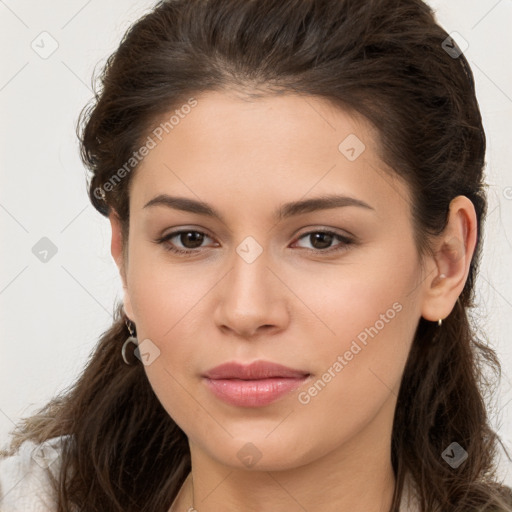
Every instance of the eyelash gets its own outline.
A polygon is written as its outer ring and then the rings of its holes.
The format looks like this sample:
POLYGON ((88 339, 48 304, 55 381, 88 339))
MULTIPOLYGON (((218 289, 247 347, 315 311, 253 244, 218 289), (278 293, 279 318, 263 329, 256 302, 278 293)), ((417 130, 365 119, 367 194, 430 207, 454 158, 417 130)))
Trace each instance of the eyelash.
MULTIPOLYGON (((334 236, 343 243, 333 248, 323 249, 314 249, 302 248, 305 250, 312 253, 321 254, 340 252, 346 250, 350 245, 354 244, 354 240, 329 230, 315 230, 303 234, 296 240, 301 240, 301 239, 311 235, 320 233, 334 236)), ((163 246, 164 250, 173 253, 184 256, 200 252, 201 249, 191 249, 185 250, 177 248, 166 243, 169 240, 183 233, 198 233, 207 237, 210 238, 207 234, 201 231, 189 229, 172 232, 156 240, 154 242, 163 246)))

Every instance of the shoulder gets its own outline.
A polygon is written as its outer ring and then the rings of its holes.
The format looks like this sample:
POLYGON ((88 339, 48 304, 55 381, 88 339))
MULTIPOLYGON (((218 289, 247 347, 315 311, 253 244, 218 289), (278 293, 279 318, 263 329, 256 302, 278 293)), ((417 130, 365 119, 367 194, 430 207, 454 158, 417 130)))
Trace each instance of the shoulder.
MULTIPOLYGON (((478 512, 512 512, 512 488, 499 483, 495 483, 491 486, 488 482, 488 486, 492 487, 493 505, 488 504, 483 508, 476 509, 474 505, 471 507, 471 511, 478 512)), ((405 474, 404 485, 398 512, 421 512, 420 499, 416 485, 412 476, 409 472, 405 474)), ((436 511, 446 510, 446 508, 436 501, 435 506, 436 511)), ((465 508, 469 512, 470 508, 465 508)))
POLYGON ((406 472, 404 480, 404 485, 403 489, 400 503, 399 508, 399 512, 419 512, 420 508, 419 499, 416 488, 414 484, 414 480, 409 472, 406 472))
POLYGON ((32 441, 24 441, 20 446, 15 454, 0 459, 0 512, 50 512, 56 509, 56 502, 51 484, 50 473, 56 478, 59 472, 62 447, 69 436, 58 436, 39 444, 32 441))

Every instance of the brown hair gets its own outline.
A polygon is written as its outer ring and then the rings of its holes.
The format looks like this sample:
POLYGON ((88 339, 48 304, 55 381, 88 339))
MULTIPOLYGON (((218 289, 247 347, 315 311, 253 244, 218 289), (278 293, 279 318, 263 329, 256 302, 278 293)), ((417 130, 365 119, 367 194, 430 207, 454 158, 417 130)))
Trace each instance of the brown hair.
MULTIPOLYGON (((500 365, 495 353, 480 337, 470 315, 481 248, 483 220, 487 209, 483 178, 486 143, 472 72, 465 57, 445 51, 448 34, 436 23, 432 10, 421 0, 176 0, 160 2, 128 30, 116 52, 107 59, 93 103, 82 111, 78 126, 82 159, 91 172, 88 188, 91 203, 105 217, 114 209, 122 223, 125 248, 128 240, 129 187, 135 166, 113 185, 112 177, 121 170, 164 116, 205 91, 243 90, 251 99, 270 94, 291 93, 317 96, 363 116, 378 130, 381 159, 410 185, 418 253, 424 255, 431 251, 431 237, 443 232, 450 202, 458 195, 466 195, 475 205, 479 237, 466 284, 455 306, 440 328, 421 317, 403 377, 395 414, 392 438, 392 463, 398 481, 391 511, 397 511, 406 473, 410 473, 418 491, 423 512, 432 511, 439 502, 443 512, 512 510, 512 490, 497 483, 495 463, 498 436, 489 425, 484 398, 494 387, 487 370, 500 375, 500 365), (466 462, 454 470, 440 455, 455 440, 469 453, 466 462), (107 193, 104 202, 99 191, 107 193)), ((38 442, 69 433, 74 441, 65 444, 59 481, 55 481, 60 512, 69 511, 76 505, 81 511, 167 511, 191 467, 187 437, 161 406, 147 379, 142 364, 126 366, 119 351, 128 334, 121 304, 117 304, 112 327, 103 333, 82 374, 72 386, 31 417, 22 420, 10 449, 15 450, 25 438, 38 442)))

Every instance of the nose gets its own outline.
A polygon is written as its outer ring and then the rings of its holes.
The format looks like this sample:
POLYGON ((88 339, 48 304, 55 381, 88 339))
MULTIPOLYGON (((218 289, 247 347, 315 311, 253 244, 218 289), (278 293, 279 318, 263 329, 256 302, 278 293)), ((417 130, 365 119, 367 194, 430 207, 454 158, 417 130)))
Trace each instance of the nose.
POLYGON ((243 338, 252 339, 260 334, 274 334, 286 328, 289 321, 289 314, 287 289, 271 267, 265 251, 260 256, 250 263, 234 251, 232 268, 216 288, 217 302, 214 317, 217 326, 226 334, 233 334, 243 338))

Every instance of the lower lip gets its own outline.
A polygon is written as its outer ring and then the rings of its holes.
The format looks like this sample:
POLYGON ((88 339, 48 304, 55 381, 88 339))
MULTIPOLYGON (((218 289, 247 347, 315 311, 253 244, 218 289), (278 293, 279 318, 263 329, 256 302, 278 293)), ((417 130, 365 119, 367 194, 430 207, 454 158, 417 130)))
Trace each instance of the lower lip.
POLYGON ((211 391, 219 398, 229 404, 242 407, 258 407, 267 405, 277 400, 286 394, 299 387, 309 378, 305 376, 302 378, 284 378, 280 377, 255 380, 223 379, 212 379, 206 378, 205 382, 211 391))

